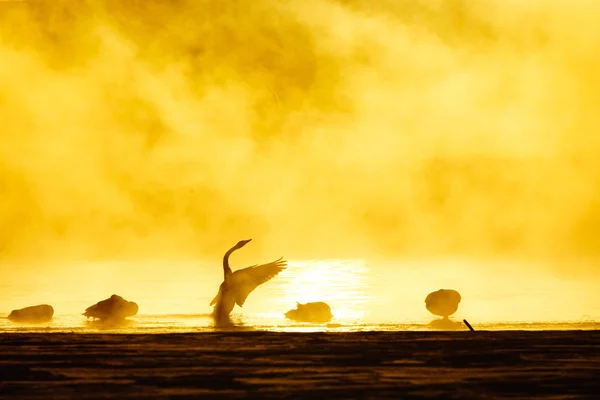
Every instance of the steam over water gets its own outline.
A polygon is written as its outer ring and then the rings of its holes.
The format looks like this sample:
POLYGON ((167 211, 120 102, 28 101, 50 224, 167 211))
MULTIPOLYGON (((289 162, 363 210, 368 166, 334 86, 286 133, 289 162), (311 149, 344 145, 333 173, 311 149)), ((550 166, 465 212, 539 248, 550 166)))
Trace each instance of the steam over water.
MULTIPOLYGON (((521 281, 507 277, 482 275, 482 265, 453 261, 423 261, 367 262, 360 260, 292 260, 285 271, 253 292, 243 308, 235 307, 232 317, 237 329, 255 329, 301 331, 328 330, 427 330, 429 322, 436 318, 426 311, 423 300, 429 292, 442 288, 458 289, 464 298, 453 318, 459 321, 465 318, 478 329, 577 329, 600 328, 593 320, 600 320, 600 305, 591 302, 596 288, 593 284, 529 275, 521 281), (282 314, 295 307, 295 302, 326 301, 331 305, 334 317, 330 325, 302 325, 286 320, 282 314), (566 297, 562 293, 578 293, 577 297, 566 297)), ((104 330, 146 332, 215 330, 213 321, 207 315, 211 310, 209 303, 216 293, 222 278, 221 266, 179 261, 158 262, 130 262, 82 263, 42 270, 60 270, 61 280, 54 279, 51 272, 29 273, 27 268, 17 269, 10 279, 0 284, 0 315, 6 315, 13 309, 48 302, 56 308, 53 322, 40 325, 15 324, 0 318, 0 331, 61 330, 90 331, 104 330), (115 293, 136 302, 141 306, 139 314, 121 327, 104 326, 88 322, 80 314, 89 306, 115 293)))
MULTIPOLYGON (((240 324, 294 330, 282 315, 299 301, 328 301, 341 329, 392 326, 423 328, 433 318, 423 306, 427 293, 443 288, 458 290, 463 297, 455 319, 466 318, 477 329, 487 323, 586 321, 600 318, 600 112, 599 1, 455 0, 202 0, 146 1, 84 0, 0 1, 0 313, 40 303, 52 303, 56 316, 51 329, 94 329, 79 315, 89 306, 115 293, 139 304, 140 313, 126 329, 210 329, 209 305, 222 280, 220 257, 241 238, 255 240, 232 258, 233 269, 286 257, 289 269, 251 294, 243 309, 234 309, 240 324)), ((2 319, 1 329, 21 328, 2 319)))

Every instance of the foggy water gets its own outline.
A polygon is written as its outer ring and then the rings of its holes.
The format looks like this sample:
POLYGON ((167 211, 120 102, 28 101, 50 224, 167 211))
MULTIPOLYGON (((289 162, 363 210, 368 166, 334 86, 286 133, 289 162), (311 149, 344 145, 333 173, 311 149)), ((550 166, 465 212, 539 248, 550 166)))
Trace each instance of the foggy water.
POLYGON ((237 239, 254 238, 256 243, 234 257, 234 269, 290 256, 289 269, 251 294, 243 308, 236 307, 232 316, 242 327, 266 329, 426 329, 433 318, 423 304, 428 293, 443 288, 459 290, 463 298, 454 320, 466 319, 476 328, 594 327, 600 316, 600 170, 598 125, 599 55, 593 50, 600 38, 595 22, 600 3, 501 1, 336 2, 330 0, 235 2, 209 0, 176 2, 72 2, 42 1, 0 2, 0 102, 0 179, 0 318, 15 309, 48 302, 57 315, 51 324, 31 328, 0 319, 0 330, 29 329, 97 330, 81 314, 86 308, 115 293, 139 304, 139 314, 120 330, 184 330, 213 329, 206 315, 223 277, 219 258, 237 239), (284 319, 284 313, 300 302, 322 300, 332 305, 334 327, 297 326, 284 319), (479 259, 399 259, 450 254, 479 259), (33 258, 74 262, 8 262, 33 258), (120 261, 90 262, 97 257, 111 257, 120 261), (546 261, 524 263, 499 257, 546 261), (323 255, 351 260, 311 259, 323 255))
MULTIPOLYGON (((232 313, 233 329, 251 329, 293 331, 418 330, 430 330, 429 323, 436 318, 425 309, 424 300, 427 294, 441 288, 453 288, 461 293, 462 301, 453 319, 460 321, 465 318, 477 329, 599 329, 600 305, 592 303, 595 288, 592 283, 543 275, 539 276, 523 273, 518 264, 503 268, 481 268, 481 264, 446 260, 369 262, 358 260, 290 260, 287 269, 274 279, 256 289, 249 297, 243 308, 236 307, 232 313), (285 319, 283 314, 294 307, 296 302, 325 301, 332 307, 334 319, 326 325, 299 324, 285 319), (495 274, 489 270, 502 271, 495 274)), ((65 265, 40 265, 36 267, 4 264, 0 267, 14 269, 0 285, 0 316, 4 317, 13 309, 44 303, 52 304, 56 316, 50 323, 35 325, 15 324, 4 318, 0 318, 0 331, 48 330, 86 332, 90 331, 181 332, 215 329, 209 305, 222 279, 221 265, 186 261, 132 262, 76 263, 65 265), (95 323, 80 315, 86 308, 115 293, 139 304, 139 314, 118 327, 95 323)))

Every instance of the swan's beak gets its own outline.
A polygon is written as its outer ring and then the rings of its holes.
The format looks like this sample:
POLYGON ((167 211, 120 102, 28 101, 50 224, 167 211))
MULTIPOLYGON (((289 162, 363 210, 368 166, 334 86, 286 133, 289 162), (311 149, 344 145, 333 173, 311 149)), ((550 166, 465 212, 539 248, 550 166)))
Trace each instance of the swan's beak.
POLYGON ((249 239, 247 240, 243 240, 239 242, 240 247, 244 246, 252 240, 253 239, 249 239))

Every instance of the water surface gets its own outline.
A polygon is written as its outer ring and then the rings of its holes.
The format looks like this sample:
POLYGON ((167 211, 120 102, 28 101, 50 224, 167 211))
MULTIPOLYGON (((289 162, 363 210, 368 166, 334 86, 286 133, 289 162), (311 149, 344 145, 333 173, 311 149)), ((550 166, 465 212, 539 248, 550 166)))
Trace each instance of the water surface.
MULTIPOLYGON (((312 331, 431 330, 430 322, 435 318, 425 309, 424 299, 429 292, 442 288, 453 288, 460 292, 463 298, 454 320, 467 319, 477 330, 548 329, 597 329, 600 318, 600 308, 594 283, 527 271, 516 265, 502 267, 454 261, 390 261, 368 262, 361 260, 290 260, 286 270, 251 294, 243 308, 236 307, 232 315, 233 325, 227 329, 253 329, 283 331, 312 331), (335 316, 329 325, 299 324, 286 320, 283 314, 298 302, 327 301, 335 316)), ((160 261, 74 263, 66 264, 5 264, 0 267, 12 270, 0 285, 0 316, 6 316, 13 309, 44 303, 51 304, 55 309, 55 317, 50 323, 38 325, 15 324, 4 318, 0 318, 0 331, 65 331, 84 332, 107 331, 132 332, 188 332, 220 329, 208 315, 211 310, 209 304, 222 280, 222 267, 206 262, 164 260, 160 261), (113 294, 120 295, 139 304, 140 313, 119 327, 94 323, 81 315, 85 308, 113 294)))

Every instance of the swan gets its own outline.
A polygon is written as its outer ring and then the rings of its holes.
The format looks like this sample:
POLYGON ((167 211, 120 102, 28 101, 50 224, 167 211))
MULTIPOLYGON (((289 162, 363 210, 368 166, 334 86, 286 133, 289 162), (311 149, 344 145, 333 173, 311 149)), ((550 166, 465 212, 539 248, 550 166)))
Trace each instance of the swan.
POLYGON ((443 317, 444 319, 448 319, 448 317, 456 312, 461 301, 461 295, 456 290, 450 289, 441 289, 431 293, 425 298, 426 309, 435 315, 443 317))
POLYGON ((17 310, 13 310, 7 318, 13 322, 22 322, 37 323, 50 321, 53 317, 54 313, 54 309, 51 305, 43 304, 42 305, 32 306, 17 310))
POLYGON ((297 308, 289 311, 284 316, 289 319, 297 322, 326 323, 330 321, 333 317, 330 306, 324 302, 311 302, 303 304, 297 302, 296 304, 297 308))
POLYGON ((87 308, 82 315, 86 316, 88 319, 91 318, 105 320, 121 321, 128 317, 137 315, 140 307, 134 302, 126 300, 120 296, 113 294, 110 298, 101 301, 87 308))
POLYGON ((252 266, 233 272, 229 265, 229 256, 235 251, 241 248, 251 241, 252 239, 240 241, 225 253, 223 260, 224 280, 220 285, 218 293, 211 302, 210 306, 214 306, 212 316, 217 319, 227 319, 236 304, 242 308, 249 294, 253 291, 260 285, 270 280, 284 270, 287 263, 282 257, 275 261, 265 264, 252 266))

